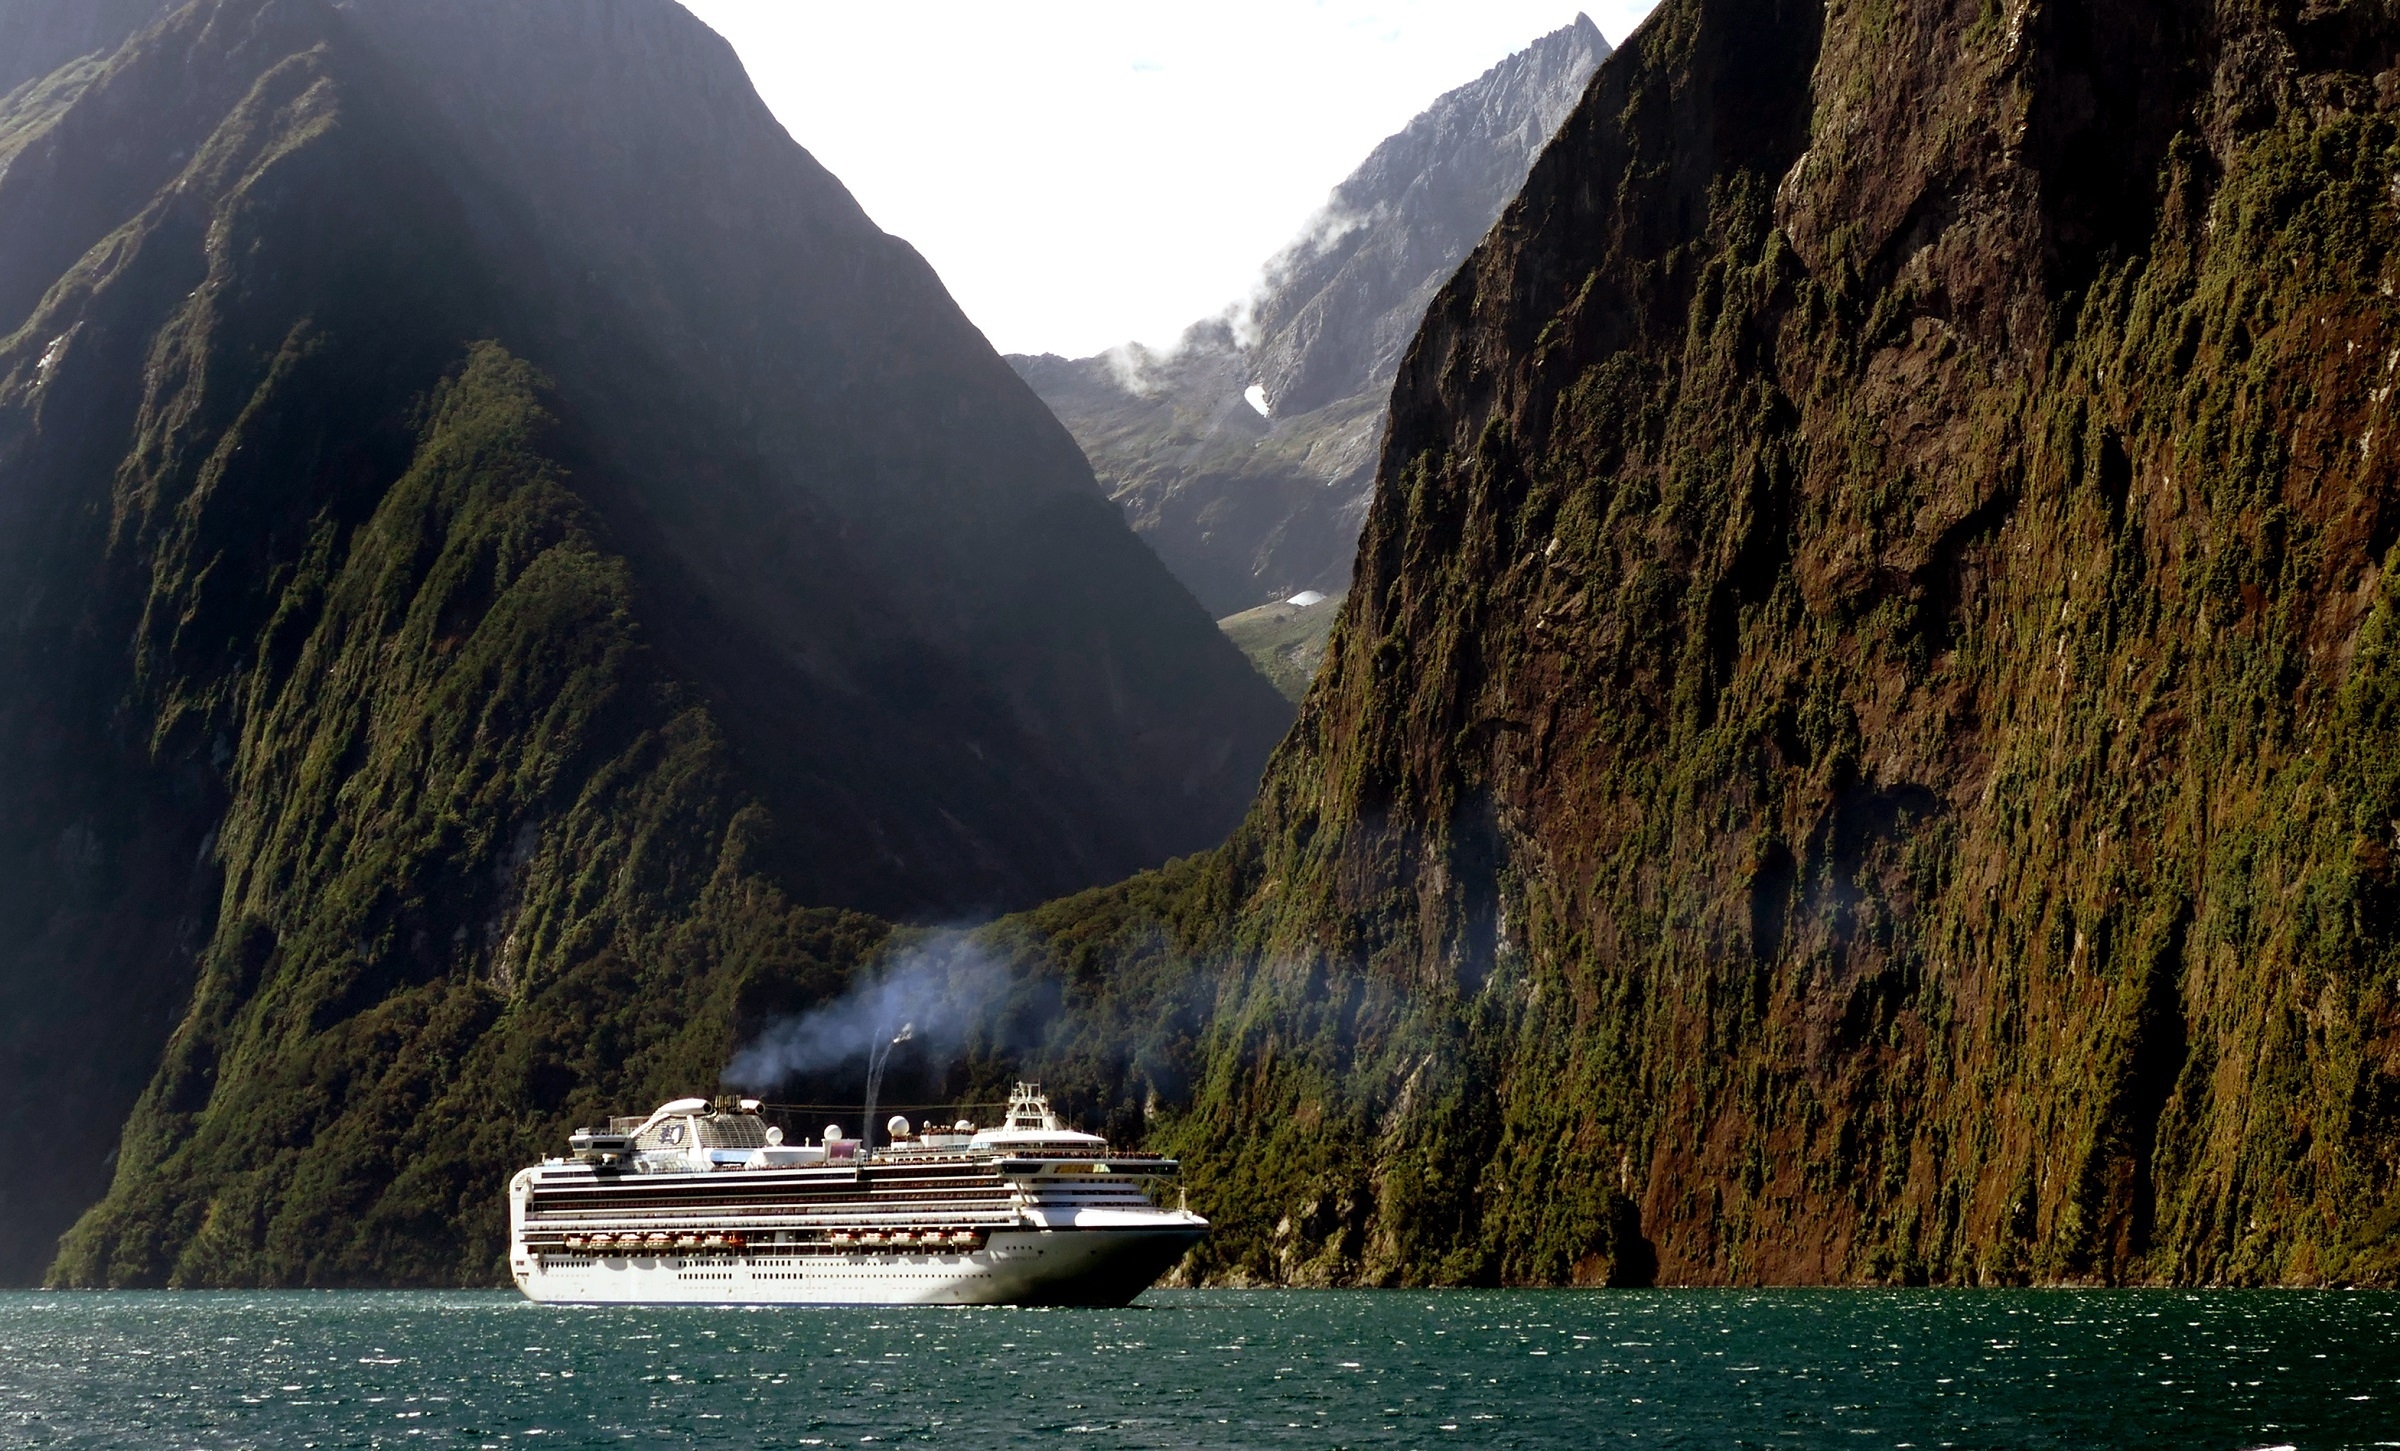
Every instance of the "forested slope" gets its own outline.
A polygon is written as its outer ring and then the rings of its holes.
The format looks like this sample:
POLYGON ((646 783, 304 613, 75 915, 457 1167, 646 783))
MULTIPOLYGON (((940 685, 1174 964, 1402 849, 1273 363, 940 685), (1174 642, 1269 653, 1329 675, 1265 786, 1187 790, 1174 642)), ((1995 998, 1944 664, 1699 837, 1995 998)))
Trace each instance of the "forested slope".
POLYGON ((1328 657, 1246 829, 1218 856, 1028 913, 999 934, 1026 972, 1071 994, 1050 1054, 1086 1109, 1182 1151, 1219 1229, 1200 1273, 1297 1282, 2376 1281, 2400 1279, 2400 598, 2393 384, 2400 376, 2400 17, 2385 3, 1668 0, 1606 65, 1498 228, 1437 300, 1402 369, 1356 576, 1328 657))
MULTIPOLYGON (((2400 374, 2400 15, 2379 3, 1668 0, 1597 76, 1499 226, 1437 297, 1402 366, 1355 575, 1324 665, 1245 822, 1226 846, 1020 913, 973 940, 1013 970, 958 1058, 903 1061, 892 1096, 969 1093, 1018 1070, 1043 1076, 1091 1126, 1179 1152, 1217 1230, 1193 1274, 1300 1283, 2400 1281, 2400 651, 2391 391, 2400 374)), ((767 395, 717 387, 668 284, 637 265, 673 239, 592 239, 511 159, 462 146, 481 60, 415 62, 406 36, 300 0, 217 0, 175 20, 177 84, 20 91, 0 182, 0 305, 28 318, 0 347, 0 577, 10 581, 0 786, 10 1069, 91 1121, 142 1091, 108 1197, 70 1237, 56 1275, 74 1283, 420 1283, 491 1275, 500 1172, 574 1120, 705 1085, 743 1035, 875 963, 902 868, 815 845, 886 840, 759 760, 788 700, 903 700, 857 682, 935 681, 920 716, 881 706, 806 760, 921 740, 925 763, 1000 756, 1026 793, 1078 749, 994 753, 959 703, 1002 698, 1027 732, 1107 669, 1012 685, 926 667, 970 647, 967 585, 867 594, 933 466, 890 463, 891 489, 775 490, 773 460, 849 458, 816 437, 728 432, 767 395), (190 123, 115 164, 107 205, 53 188, 119 104, 190 123), (787 620, 828 620, 822 655, 748 645, 787 620)), ((1029 820, 1000 792, 925 793, 990 843, 998 881, 1030 846, 972 823, 1029 820)))
POLYGON ((1288 711, 1116 516, 1071 440, 961 316, 913 249, 881 232, 764 111, 727 46, 668 0, 453 5, 445 0, 200 0, 165 15, 20 0, 0 10, 0 54, 48 44, 61 66, 0 101, 0 679, 0 1134, 42 1145, 0 1198, 0 1278, 40 1276, 66 1226, 91 1206, 50 1273, 65 1283, 443 1283, 495 1274, 504 1174, 573 1119, 712 1081, 744 1016, 828 992, 894 920, 1016 907, 1214 843, 1239 816, 1288 711))

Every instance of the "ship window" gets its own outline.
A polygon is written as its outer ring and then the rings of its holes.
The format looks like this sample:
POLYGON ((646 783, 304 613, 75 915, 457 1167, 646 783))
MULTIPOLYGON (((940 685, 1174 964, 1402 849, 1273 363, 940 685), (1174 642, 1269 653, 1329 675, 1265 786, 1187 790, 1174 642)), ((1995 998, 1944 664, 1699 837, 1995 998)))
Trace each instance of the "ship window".
POLYGON ((702 1147, 746 1150, 766 1147, 766 1130, 763 1120, 754 1115, 719 1115, 698 1120, 702 1147))

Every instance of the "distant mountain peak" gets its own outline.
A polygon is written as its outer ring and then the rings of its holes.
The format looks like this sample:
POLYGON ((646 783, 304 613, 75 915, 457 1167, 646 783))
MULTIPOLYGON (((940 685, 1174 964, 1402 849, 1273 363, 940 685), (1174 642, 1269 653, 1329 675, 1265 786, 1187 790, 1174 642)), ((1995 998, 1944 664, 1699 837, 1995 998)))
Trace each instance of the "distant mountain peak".
POLYGON ((1590 76, 1609 52, 1605 39, 1589 24, 1564 26, 1499 62, 1473 81, 1445 93, 1376 149, 1334 192, 1302 238, 1268 265, 1269 284, 1251 315, 1259 340, 1253 349, 1267 394, 1280 412, 1309 412, 1359 389, 1387 388, 1427 303, 1515 195, 1534 160, 1580 97, 1590 76))
POLYGON ((1086 448, 1103 483, 1173 570, 1215 613, 1227 614, 1310 588, 1338 593, 1347 579, 1393 377, 1430 299, 1493 225, 1610 50, 1597 27, 1581 14, 1435 100, 1371 152, 1332 192, 1295 238, 1265 263, 1252 298, 1188 329, 1171 354, 1124 348, 1087 360, 1012 360, 1086 448))

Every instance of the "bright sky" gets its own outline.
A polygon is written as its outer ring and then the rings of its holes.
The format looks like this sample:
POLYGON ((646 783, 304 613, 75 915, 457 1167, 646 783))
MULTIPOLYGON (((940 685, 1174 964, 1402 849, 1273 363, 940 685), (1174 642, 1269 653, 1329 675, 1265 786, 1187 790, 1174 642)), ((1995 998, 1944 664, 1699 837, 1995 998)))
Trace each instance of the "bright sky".
POLYGON ((1090 355, 1131 339, 1159 344, 1247 293, 1263 262, 1297 233, 1338 181, 1429 102, 1585 10, 1614 45, 1649 11, 1651 0, 1007 0, 684 0, 739 51, 763 97, 800 143, 843 180, 880 225, 919 247, 966 311, 1002 351, 1090 355))

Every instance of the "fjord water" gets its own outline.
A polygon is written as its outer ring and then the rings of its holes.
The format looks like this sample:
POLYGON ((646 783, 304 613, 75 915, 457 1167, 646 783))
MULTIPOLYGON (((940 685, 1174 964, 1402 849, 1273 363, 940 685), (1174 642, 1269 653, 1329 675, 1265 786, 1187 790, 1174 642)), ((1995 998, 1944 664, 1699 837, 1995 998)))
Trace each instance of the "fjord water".
POLYGON ((1354 1446, 2314 1447, 2400 1445, 2400 1295, 2356 1293, 2014 1292, 1152 1292, 1130 1309, 547 1309, 504 1293, 0 1294, 0 1442, 19 1446, 302 1447, 709 1445, 780 1447, 880 1445, 1157 1447, 1354 1446))

